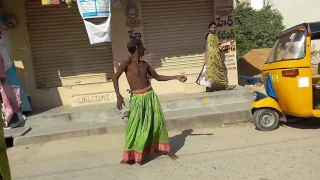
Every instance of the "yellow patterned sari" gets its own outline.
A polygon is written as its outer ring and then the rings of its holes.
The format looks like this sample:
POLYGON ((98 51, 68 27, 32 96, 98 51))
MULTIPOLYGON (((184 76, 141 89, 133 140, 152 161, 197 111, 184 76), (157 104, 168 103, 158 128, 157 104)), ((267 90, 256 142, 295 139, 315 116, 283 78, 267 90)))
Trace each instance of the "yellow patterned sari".
POLYGON ((222 90, 230 90, 235 88, 237 86, 233 85, 232 86, 228 85, 228 81, 226 73, 223 67, 224 67, 223 64, 219 47, 219 41, 217 37, 213 34, 209 34, 207 38, 207 44, 205 60, 206 65, 205 80, 211 82, 212 84, 211 88, 209 88, 213 91, 222 90))

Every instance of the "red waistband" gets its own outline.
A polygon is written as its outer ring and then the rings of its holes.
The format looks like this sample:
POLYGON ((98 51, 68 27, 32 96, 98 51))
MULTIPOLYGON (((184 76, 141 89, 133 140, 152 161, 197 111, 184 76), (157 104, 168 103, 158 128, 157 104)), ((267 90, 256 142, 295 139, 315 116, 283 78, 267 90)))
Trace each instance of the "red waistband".
POLYGON ((142 89, 134 90, 129 91, 133 94, 142 94, 147 92, 151 90, 152 90, 152 86, 151 85, 142 89))

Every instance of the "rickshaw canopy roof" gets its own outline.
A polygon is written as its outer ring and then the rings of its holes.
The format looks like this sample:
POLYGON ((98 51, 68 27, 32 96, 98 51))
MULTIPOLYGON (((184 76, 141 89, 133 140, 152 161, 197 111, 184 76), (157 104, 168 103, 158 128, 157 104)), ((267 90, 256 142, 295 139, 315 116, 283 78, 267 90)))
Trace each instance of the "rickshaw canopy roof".
POLYGON ((281 35, 284 34, 285 34, 294 30, 302 27, 306 29, 308 35, 310 35, 312 40, 316 39, 320 39, 320 21, 316 22, 303 23, 295 26, 294 26, 283 31, 282 31, 281 35))

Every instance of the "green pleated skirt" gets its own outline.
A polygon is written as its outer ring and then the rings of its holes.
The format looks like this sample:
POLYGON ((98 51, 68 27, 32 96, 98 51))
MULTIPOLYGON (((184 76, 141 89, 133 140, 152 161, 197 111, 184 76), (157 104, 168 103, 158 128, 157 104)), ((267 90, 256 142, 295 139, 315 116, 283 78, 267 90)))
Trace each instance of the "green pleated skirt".
POLYGON ((170 152, 170 146, 167 128, 166 123, 163 112, 158 97, 155 92, 152 90, 141 94, 134 94, 131 98, 130 107, 130 111, 128 123, 126 131, 125 144, 123 159, 125 162, 134 161, 137 163, 142 163, 143 157, 151 155, 158 152, 170 152))

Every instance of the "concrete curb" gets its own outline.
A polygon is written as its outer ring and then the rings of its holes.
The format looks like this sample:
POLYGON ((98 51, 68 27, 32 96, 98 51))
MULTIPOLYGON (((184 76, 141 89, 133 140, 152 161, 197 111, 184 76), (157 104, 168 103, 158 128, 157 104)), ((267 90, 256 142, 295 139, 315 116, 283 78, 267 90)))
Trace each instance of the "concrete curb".
MULTIPOLYGON (((200 128, 214 126, 219 126, 222 124, 228 124, 251 121, 252 117, 250 110, 246 110, 244 111, 240 111, 224 113, 212 114, 197 115, 186 117, 184 116, 167 119, 167 127, 169 131, 176 130, 185 129, 200 128)), ((35 136, 27 136, 17 137, 13 140, 14 146, 18 146, 31 144, 44 143, 59 140, 72 138, 89 136, 94 135, 99 135, 117 133, 125 133, 126 125, 125 123, 120 125, 105 127, 100 127, 76 130, 74 131, 51 134, 35 136)))
MULTIPOLYGON (((248 90, 241 90, 236 90, 224 91, 206 94, 206 93, 193 94, 189 96, 183 97, 184 96, 176 97, 167 97, 160 99, 161 106, 164 111, 171 111, 187 109, 198 108, 205 106, 213 106, 223 104, 240 102, 252 100, 252 92, 248 90)), ((58 113, 56 114, 41 114, 33 116, 28 117, 26 124, 32 127, 50 126, 52 125, 65 123, 86 121, 94 119, 101 120, 113 118, 117 118, 120 116, 120 112, 116 107, 115 103, 108 103, 110 104, 101 105, 92 109, 82 109, 78 111, 58 113)))

